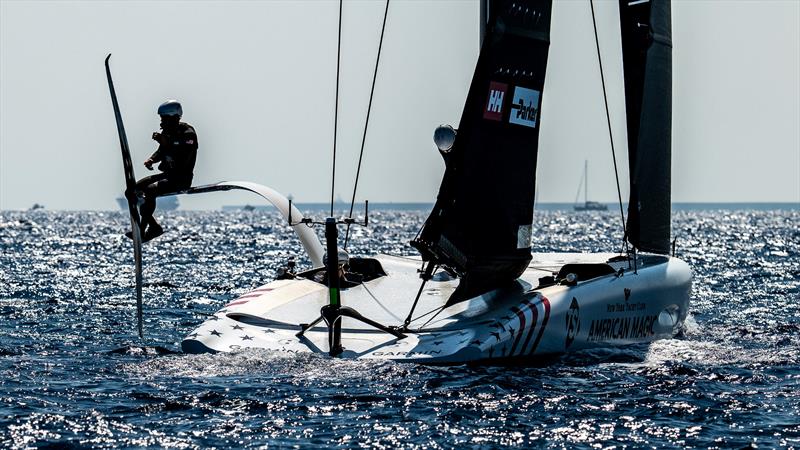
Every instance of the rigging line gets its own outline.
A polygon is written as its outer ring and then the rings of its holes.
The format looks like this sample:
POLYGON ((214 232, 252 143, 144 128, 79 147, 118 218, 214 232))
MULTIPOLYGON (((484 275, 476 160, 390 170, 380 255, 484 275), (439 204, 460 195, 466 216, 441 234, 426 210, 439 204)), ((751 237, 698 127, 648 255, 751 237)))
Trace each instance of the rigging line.
POLYGON ((527 269, 532 269, 546 272, 557 273, 559 268, 558 266, 554 267, 545 267, 528 265, 527 269))
POLYGON ((411 321, 412 317, 427 281, 429 281, 432 277, 433 272, 436 270, 437 266, 432 263, 434 262, 429 262, 422 277, 422 282, 419 289, 411 308, 404 322, 403 328, 407 328, 411 321))
POLYGON ((445 304, 438 308, 438 309, 434 315, 430 318, 421 326, 417 329, 422 329, 425 327, 439 315, 448 305, 445 303, 445 304))
POLYGON ((376 304, 395 319, 399 321, 401 318, 397 316, 382 303, 368 287, 366 282, 362 282, 360 285, 369 295, 375 302, 376 304))
POLYGON ((415 262, 421 262, 421 260, 417 258, 412 256, 402 255, 390 254, 392 253, 386 253, 386 255, 392 257, 396 258, 403 259, 415 262))
POLYGON ((419 320, 434 313, 438 313, 440 311, 445 308, 445 305, 442 305, 431 310, 412 319, 412 322, 419 320))
MULTIPOLYGON (((435 313, 434 318, 442 311, 448 306, 442 305, 431 310, 423 314, 412 319, 412 322, 414 322, 434 313, 435 313)), ((430 320, 418 328, 404 328, 404 331, 420 333, 423 332, 423 328, 430 322, 430 320)))
POLYGON ((595 41, 598 60, 601 78, 606 116, 609 136, 612 153, 618 198, 623 230, 623 240, 626 252, 628 252, 626 223, 623 208, 619 178, 612 130, 610 118, 604 74, 597 30, 593 0, 589 0, 591 10, 595 41))
POLYGON ((339 0, 339 7, 338 30, 337 56, 336 77, 335 112, 334 119, 333 153, 332 172, 331 194, 330 217, 333 217, 334 203, 335 178, 336 160, 337 130, 338 130, 339 90, 340 66, 341 47, 342 11, 343 0, 339 0))
MULTIPOLYGON (((390 0, 386 0, 384 15, 374 71, 368 106, 362 140, 357 169, 349 213, 348 217, 352 218, 357 189, 362 163, 363 156, 369 121, 379 64, 386 23, 388 14, 388 9, 390 0)), ((349 238, 349 233, 351 224, 348 222, 345 235, 344 248, 346 251, 349 238)))

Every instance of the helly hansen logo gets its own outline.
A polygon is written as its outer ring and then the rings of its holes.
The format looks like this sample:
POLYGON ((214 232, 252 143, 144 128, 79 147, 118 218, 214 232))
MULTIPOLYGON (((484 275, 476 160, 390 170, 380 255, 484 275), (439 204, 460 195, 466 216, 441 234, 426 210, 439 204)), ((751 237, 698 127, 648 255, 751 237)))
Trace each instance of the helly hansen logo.
POLYGON ((508 87, 507 84, 495 82, 490 82, 489 93, 483 116, 486 119, 498 121, 502 120, 503 101, 506 96, 506 92, 508 87))
POLYGON ((505 92, 501 90, 495 90, 491 90, 487 107, 487 112, 493 113, 497 113, 501 111, 503 99, 505 92))
POLYGON ((511 107, 511 113, 508 122, 534 128, 536 127, 537 116, 539 106, 540 92, 531 89, 515 86, 511 107))

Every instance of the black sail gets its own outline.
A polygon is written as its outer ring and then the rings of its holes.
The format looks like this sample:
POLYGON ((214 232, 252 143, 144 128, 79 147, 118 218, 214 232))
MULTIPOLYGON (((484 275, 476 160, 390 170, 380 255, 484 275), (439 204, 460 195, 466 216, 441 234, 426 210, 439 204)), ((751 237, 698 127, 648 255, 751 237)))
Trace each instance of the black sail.
POLYGON ((630 193, 627 228, 628 240, 639 250, 663 254, 669 253, 670 240, 671 188, 671 108, 672 90, 671 67, 671 24, 669 0, 619 0, 626 105, 630 179, 630 193))
POLYGON ((531 259, 530 246, 542 97, 548 53, 552 1, 499 0, 490 2, 489 21, 453 148, 444 155, 446 168, 435 205, 419 235, 412 243, 427 261, 446 266, 461 276, 459 287, 450 299, 449 304, 466 299, 506 285, 521 275, 531 259))

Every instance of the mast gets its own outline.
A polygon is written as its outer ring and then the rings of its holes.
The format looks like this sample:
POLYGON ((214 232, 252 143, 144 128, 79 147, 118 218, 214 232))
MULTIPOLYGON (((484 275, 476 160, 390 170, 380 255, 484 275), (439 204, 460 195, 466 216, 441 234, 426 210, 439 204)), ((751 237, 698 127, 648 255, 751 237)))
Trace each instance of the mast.
POLYGON ((531 258, 530 250, 541 104, 549 46, 551 0, 497 0, 489 3, 486 32, 453 147, 442 151, 446 167, 436 202, 418 237, 411 243, 429 264, 445 265, 461 277, 459 285, 449 300, 450 304, 476 296, 511 283, 525 270, 531 258))
POLYGON ((628 210, 627 237, 636 249, 667 255, 670 249, 671 192, 671 108, 672 89, 671 66, 671 31, 670 0, 619 0, 627 122, 630 181, 630 196, 628 210))
POLYGON ((488 4, 489 0, 479 0, 479 47, 481 47, 483 43, 486 32, 488 16, 488 4))
POLYGON ((585 197, 585 203, 588 204, 588 160, 585 160, 585 170, 584 177, 585 185, 584 183, 585 197))

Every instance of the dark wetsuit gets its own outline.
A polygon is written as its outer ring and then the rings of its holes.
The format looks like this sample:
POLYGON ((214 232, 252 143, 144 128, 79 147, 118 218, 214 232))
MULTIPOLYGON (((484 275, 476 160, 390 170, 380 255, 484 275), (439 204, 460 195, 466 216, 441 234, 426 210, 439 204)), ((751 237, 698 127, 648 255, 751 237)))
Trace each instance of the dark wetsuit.
POLYGON ((158 168, 162 173, 146 177, 136 183, 136 190, 144 193, 144 202, 140 209, 143 226, 156 224, 152 216, 156 206, 156 197, 165 195, 187 189, 192 185, 193 171, 196 160, 198 145, 197 135, 193 127, 181 121, 174 130, 162 130, 160 145, 150 158, 154 162, 159 162, 158 168))

